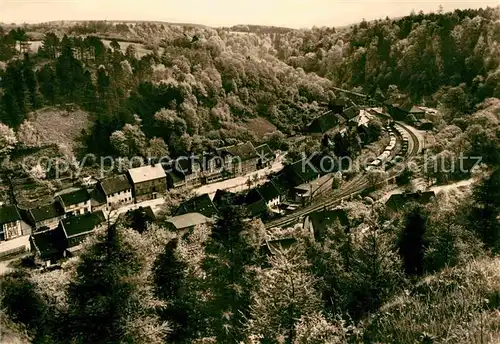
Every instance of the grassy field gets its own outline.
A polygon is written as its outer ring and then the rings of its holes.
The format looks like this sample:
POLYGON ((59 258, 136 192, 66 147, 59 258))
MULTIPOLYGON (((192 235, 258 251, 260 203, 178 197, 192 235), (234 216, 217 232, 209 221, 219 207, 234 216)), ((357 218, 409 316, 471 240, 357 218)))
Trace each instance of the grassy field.
POLYGON ((255 132, 259 137, 261 137, 267 133, 268 133, 272 132, 276 130, 276 127, 266 119, 261 117, 257 117, 257 118, 248 119, 244 125, 248 130, 255 132))
POLYGON ((40 135, 42 145, 63 144, 72 149, 74 148, 77 143, 77 139, 81 134, 82 130, 89 128, 90 124, 87 112, 79 110, 75 111, 66 111, 54 107, 42 109, 30 114, 29 118, 33 125, 40 135))

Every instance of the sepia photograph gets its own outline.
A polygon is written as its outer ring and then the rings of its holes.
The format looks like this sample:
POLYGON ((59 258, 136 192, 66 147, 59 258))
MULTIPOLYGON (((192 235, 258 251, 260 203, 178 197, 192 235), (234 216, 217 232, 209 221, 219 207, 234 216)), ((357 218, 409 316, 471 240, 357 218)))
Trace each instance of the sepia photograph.
POLYGON ((183 0, 0 0, 0 344, 500 344, 500 1, 411 0, 183 0))

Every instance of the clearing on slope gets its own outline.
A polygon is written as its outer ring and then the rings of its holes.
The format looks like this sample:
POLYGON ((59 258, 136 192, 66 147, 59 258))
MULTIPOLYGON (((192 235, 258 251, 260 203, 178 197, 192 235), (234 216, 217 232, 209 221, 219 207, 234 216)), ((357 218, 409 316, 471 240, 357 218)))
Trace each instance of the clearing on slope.
POLYGON ((63 144, 70 148, 74 148, 77 142, 77 138, 81 135, 82 130, 89 128, 90 124, 87 112, 81 110, 69 111, 53 107, 41 109, 29 115, 29 120, 40 135, 41 143, 42 145, 63 144))

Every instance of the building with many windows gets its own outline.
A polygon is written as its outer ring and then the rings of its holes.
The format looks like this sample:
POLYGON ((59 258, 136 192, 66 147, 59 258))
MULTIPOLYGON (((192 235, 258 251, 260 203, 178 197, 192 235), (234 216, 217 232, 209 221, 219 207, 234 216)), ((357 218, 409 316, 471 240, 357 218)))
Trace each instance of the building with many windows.
POLYGON ((0 257, 24 252, 30 249, 29 240, 29 236, 31 233, 31 228, 22 218, 18 208, 14 205, 0 206, 0 257))
POLYGON ((166 192, 167 186, 166 174, 164 168, 159 164, 154 165, 149 165, 131 169, 127 171, 128 176, 132 186, 133 195, 135 202, 139 202, 151 199, 156 199, 166 192))
POLYGON ((91 199, 90 195, 86 189, 80 189, 59 195, 58 199, 63 209, 66 216, 75 216, 90 212, 91 212, 91 199))
POLYGON ((122 174, 123 175, 119 175, 107 178, 99 182, 98 187, 99 191, 103 193, 106 199, 106 209, 110 209, 114 206, 119 206, 128 204, 133 203, 132 186, 129 181, 126 175, 122 174))

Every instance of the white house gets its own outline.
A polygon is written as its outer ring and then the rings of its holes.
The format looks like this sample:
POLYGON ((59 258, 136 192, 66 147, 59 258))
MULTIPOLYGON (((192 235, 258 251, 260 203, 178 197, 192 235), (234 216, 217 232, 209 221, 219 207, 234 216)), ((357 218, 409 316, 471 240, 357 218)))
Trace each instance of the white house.
POLYGON ((86 189, 79 189, 74 191, 62 194, 58 196, 59 201, 63 208, 66 215, 69 216, 74 216, 83 214, 91 212, 91 199, 90 195, 86 189))
POLYGON ((15 205, 9 205, 0 207, 0 257, 2 256, 24 252, 30 249, 29 237, 31 233, 31 228, 22 218, 19 211, 15 205))
POLYGON ((274 208, 278 207, 281 203, 284 196, 283 190, 272 181, 269 181, 263 185, 251 190, 248 194, 246 198, 246 204, 252 204, 260 200, 264 200, 268 208, 274 208))
POLYGON ((148 165, 130 169, 127 172, 133 187, 133 195, 135 202, 141 202, 146 200, 155 199, 166 193, 167 186, 167 182, 165 170, 163 168, 159 163, 155 165, 148 165))
POLYGON ((98 186, 105 196, 106 198, 106 207, 108 210, 114 205, 123 205, 133 203, 132 186, 129 181, 126 175, 123 174, 104 179, 100 182, 98 186))

